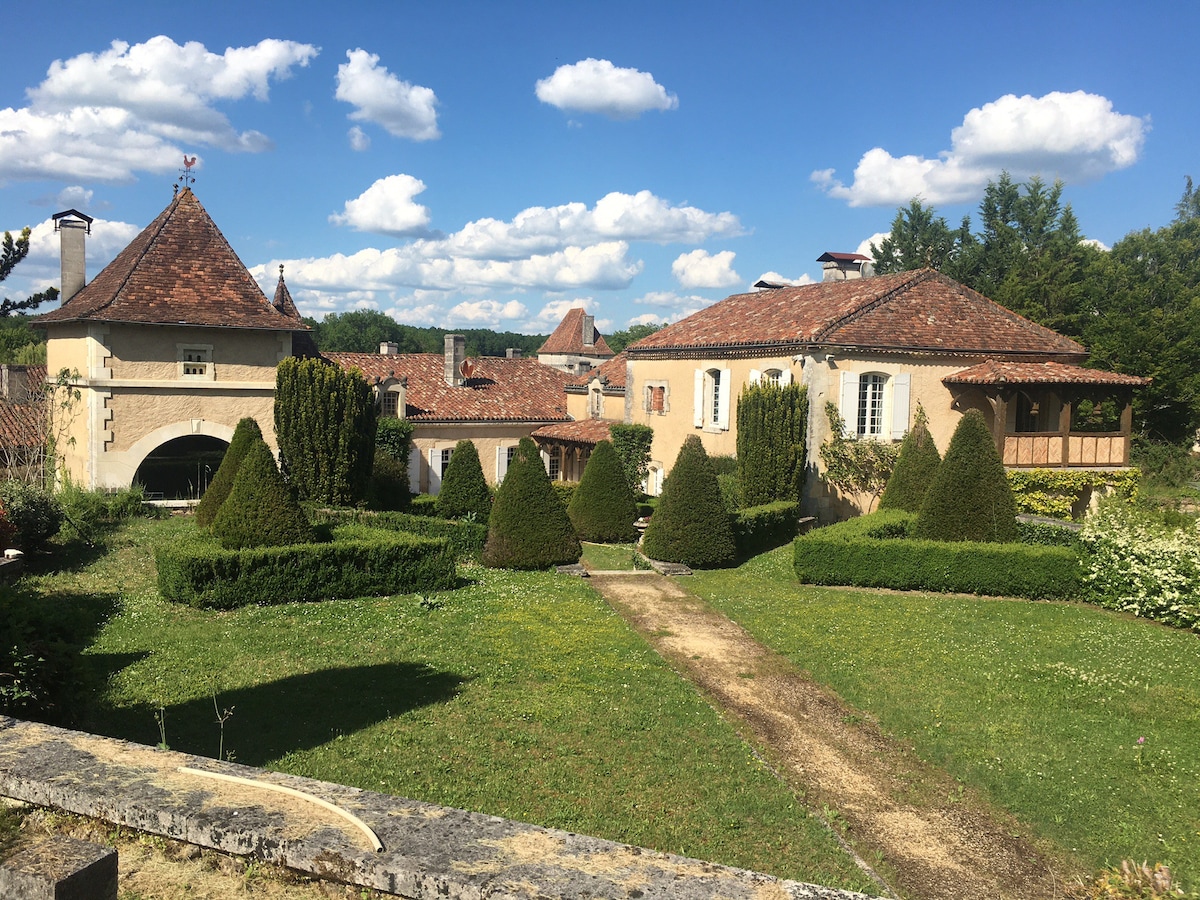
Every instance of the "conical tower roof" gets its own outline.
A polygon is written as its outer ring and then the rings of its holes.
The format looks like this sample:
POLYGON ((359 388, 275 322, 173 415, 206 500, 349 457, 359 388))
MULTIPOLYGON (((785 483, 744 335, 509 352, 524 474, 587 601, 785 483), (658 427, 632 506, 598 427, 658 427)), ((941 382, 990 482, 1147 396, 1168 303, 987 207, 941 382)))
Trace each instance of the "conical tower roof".
POLYGON ((306 330, 298 315, 290 316, 271 304, 190 188, 180 190, 166 209, 103 270, 63 306, 38 317, 37 324, 82 321, 233 327, 290 331, 306 330))

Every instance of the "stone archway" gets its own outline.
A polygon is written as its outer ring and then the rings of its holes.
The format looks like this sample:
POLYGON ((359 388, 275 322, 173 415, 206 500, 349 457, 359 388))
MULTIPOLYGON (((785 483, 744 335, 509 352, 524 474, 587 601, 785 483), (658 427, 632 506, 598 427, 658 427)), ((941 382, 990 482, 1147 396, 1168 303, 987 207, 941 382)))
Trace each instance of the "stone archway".
POLYGON ((202 496, 228 448, 228 442, 213 436, 197 434, 171 439, 160 445, 144 457, 135 474, 134 481, 142 486, 149 498, 169 500, 196 499, 202 496))

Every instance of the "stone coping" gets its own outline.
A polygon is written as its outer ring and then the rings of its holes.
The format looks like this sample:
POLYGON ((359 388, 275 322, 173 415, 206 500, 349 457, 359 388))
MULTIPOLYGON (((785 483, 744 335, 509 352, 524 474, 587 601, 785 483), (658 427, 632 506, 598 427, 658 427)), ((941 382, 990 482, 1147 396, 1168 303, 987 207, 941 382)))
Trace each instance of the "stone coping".
POLYGON ((425 803, 0 716, 0 795, 91 817, 208 848, 259 859, 335 881, 367 887, 416 900, 566 900, 570 898, 638 898, 658 900, 866 900, 866 895, 835 890, 495 817, 425 803), (362 829, 321 805, 294 795, 179 771, 188 768, 268 784, 319 799, 357 818, 378 837, 383 849, 377 852, 362 829))

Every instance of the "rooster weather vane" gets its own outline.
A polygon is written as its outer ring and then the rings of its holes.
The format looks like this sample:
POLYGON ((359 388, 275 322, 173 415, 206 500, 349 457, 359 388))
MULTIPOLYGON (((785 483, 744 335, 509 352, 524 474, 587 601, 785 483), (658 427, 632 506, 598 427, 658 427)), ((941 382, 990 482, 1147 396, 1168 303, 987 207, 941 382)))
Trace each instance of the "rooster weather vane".
POLYGON ((183 159, 184 167, 177 182, 187 188, 194 184, 195 178, 192 171, 197 162, 197 157, 194 155, 189 159, 185 152, 183 159))

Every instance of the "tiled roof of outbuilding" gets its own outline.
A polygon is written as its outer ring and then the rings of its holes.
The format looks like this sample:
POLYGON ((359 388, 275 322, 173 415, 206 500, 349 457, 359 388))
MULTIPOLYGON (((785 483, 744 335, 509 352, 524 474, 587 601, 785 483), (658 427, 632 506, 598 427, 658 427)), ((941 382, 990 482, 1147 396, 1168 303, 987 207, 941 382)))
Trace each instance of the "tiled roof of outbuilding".
POLYGON ((130 243, 109 265, 64 305, 36 318, 35 325, 82 320, 157 324, 237 327, 286 331, 307 330, 298 317, 289 317, 271 304, 191 190, 184 187, 161 214, 130 243))
POLYGON ((589 418, 560 424, 547 425, 532 432, 531 436, 536 440, 546 440, 593 445, 602 440, 609 440, 611 436, 610 426, 621 423, 613 420, 589 418))
POLYGON ((44 406, 33 403, 21 403, 0 399, 0 447, 9 448, 33 448, 41 445, 45 442, 44 423, 44 406))
POLYGON ((998 385, 1003 384, 1080 384, 1126 386, 1133 387, 1147 385, 1151 379, 1141 377, 1092 369, 1055 362, 1020 362, 990 359, 967 369, 945 376, 942 381, 948 384, 998 385))
POLYGON ((476 365, 471 377, 460 388, 447 385, 444 379, 444 356, 439 354, 413 354, 325 353, 324 357, 345 369, 358 368, 370 382, 386 380, 390 377, 407 380, 406 397, 407 417, 415 423, 462 421, 489 422, 550 422, 567 421, 565 386, 572 379, 569 374, 531 359, 515 359, 492 357, 472 358, 476 365))
POLYGON ((586 346, 583 341, 583 321, 587 311, 581 307, 569 310, 555 330, 538 350, 538 354, 575 354, 595 356, 612 356, 613 352, 599 331, 593 327, 594 343, 586 346))
POLYGON ((636 342, 627 349, 632 358, 662 356, 684 351, 729 350, 817 345, 875 352, 929 352, 947 354, 1049 355, 1082 360, 1087 353, 1080 344, 1026 319, 930 268, 888 275, 776 288, 730 297, 636 342))
POLYGON ((599 376, 604 382, 606 388, 623 390, 626 384, 626 367, 627 357, 624 351, 621 353, 606 361, 596 368, 575 377, 572 383, 577 386, 585 387, 599 376))

